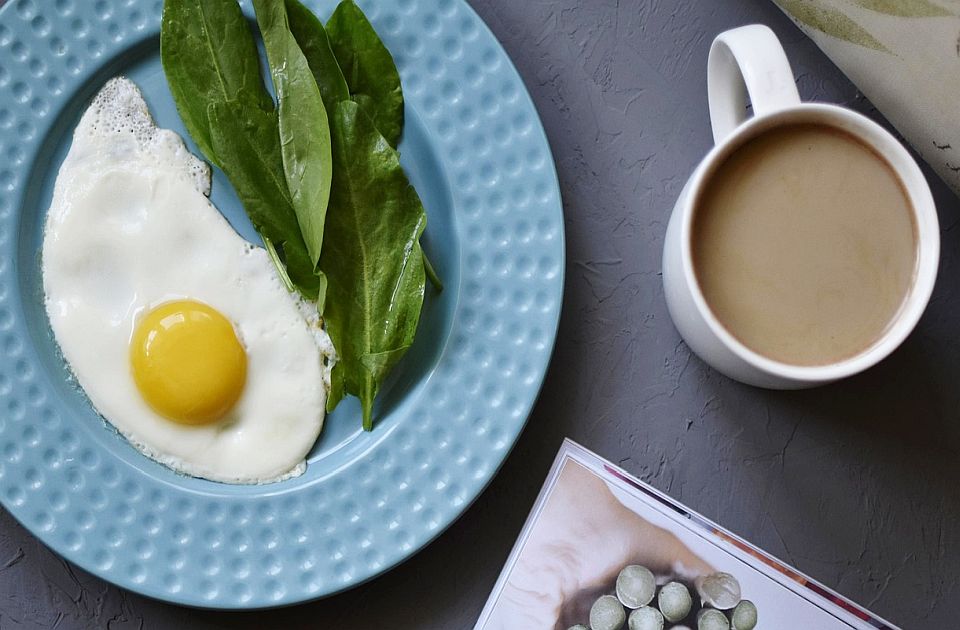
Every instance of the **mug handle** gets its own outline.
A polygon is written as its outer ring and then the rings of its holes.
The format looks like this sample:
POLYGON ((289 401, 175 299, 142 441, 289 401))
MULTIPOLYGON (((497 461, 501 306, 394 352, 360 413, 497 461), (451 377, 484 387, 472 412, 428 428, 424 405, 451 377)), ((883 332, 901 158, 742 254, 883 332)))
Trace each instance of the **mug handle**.
POLYGON ((725 31, 716 37, 709 53, 707 70, 708 98, 714 141, 719 144, 747 119, 746 98, 748 92, 752 103, 754 115, 760 116, 797 105, 800 101, 793 74, 782 45, 771 29, 764 25, 756 24, 725 31))

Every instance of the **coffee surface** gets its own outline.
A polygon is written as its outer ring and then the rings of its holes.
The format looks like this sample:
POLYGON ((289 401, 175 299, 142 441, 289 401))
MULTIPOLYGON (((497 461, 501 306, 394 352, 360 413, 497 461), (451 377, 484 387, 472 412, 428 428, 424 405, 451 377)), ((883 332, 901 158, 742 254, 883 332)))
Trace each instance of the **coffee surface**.
POLYGON ((710 309, 727 330, 753 351, 780 362, 804 366, 823 365, 849 358, 867 349, 885 333, 904 301, 915 274, 917 255, 917 231, 909 200, 896 173, 888 163, 853 136, 826 126, 806 124, 781 127, 764 133, 741 146, 714 171, 696 204, 691 237, 695 275, 710 309))

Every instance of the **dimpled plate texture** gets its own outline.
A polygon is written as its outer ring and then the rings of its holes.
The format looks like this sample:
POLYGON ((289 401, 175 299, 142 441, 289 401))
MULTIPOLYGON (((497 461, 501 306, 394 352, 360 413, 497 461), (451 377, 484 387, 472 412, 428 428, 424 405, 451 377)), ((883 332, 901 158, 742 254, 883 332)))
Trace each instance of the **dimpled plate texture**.
MULTIPOLYGON (((378 424, 371 434, 360 431, 358 404, 347 400, 330 416, 303 477, 265 486, 231 486, 180 476, 139 454, 97 416, 60 359, 43 307, 39 257, 44 216, 74 125, 93 94, 111 75, 126 74, 140 85, 160 125, 184 133, 160 69, 158 33, 162 4, 159 0, 9 0, 0 11, 0 440, 0 501, 15 517, 58 553, 106 580, 153 597, 201 607, 244 608, 287 604, 330 594, 362 582, 412 555, 457 518, 492 478, 521 431, 542 382, 556 332, 562 294, 564 258, 562 210, 552 157, 535 109, 508 57, 476 14, 462 0, 359 0, 398 61, 407 100, 407 122, 401 150, 403 163, 422 196, 430 219, 424 244, 446 282, 443 294, 429 292, 417 341, 378 399, 378 424)), ((228 183, 216 172, 213 200, 243 236, 256 239, 228 183)), ((331 13, 333 1, 308 2, 323 19, 331 13)))

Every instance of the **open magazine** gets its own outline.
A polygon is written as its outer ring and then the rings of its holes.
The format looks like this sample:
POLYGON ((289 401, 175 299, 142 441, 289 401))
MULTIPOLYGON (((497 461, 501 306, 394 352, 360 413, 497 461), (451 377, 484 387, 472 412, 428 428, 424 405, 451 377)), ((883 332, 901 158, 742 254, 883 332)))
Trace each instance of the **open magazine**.
POLYGON ((476 630, 638 630, 666 628, 760 630, 898 629, 889 623, 699 515, 568 439, 563 445, 476 626, 476 630))

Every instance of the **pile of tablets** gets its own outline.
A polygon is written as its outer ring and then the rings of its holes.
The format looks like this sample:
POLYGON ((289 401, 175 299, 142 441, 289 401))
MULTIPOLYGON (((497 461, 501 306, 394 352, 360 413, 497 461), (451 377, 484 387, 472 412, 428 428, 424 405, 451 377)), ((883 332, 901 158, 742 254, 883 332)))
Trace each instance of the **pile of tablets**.
POLYGON ((628 565, 621 570, 616 580, 615 593, 600 596, 591 607, 588 627, 579 623, 568 630, 650 630, 669 628, 676 630, 753 630, 757 624, 758 614, 756 606, 750 601, 742 598, 740 585, 731 574, 719 572, 697 578, 692 584, 672 580, 658 586, 655 576, 649 569, 640 565, 628 565))

